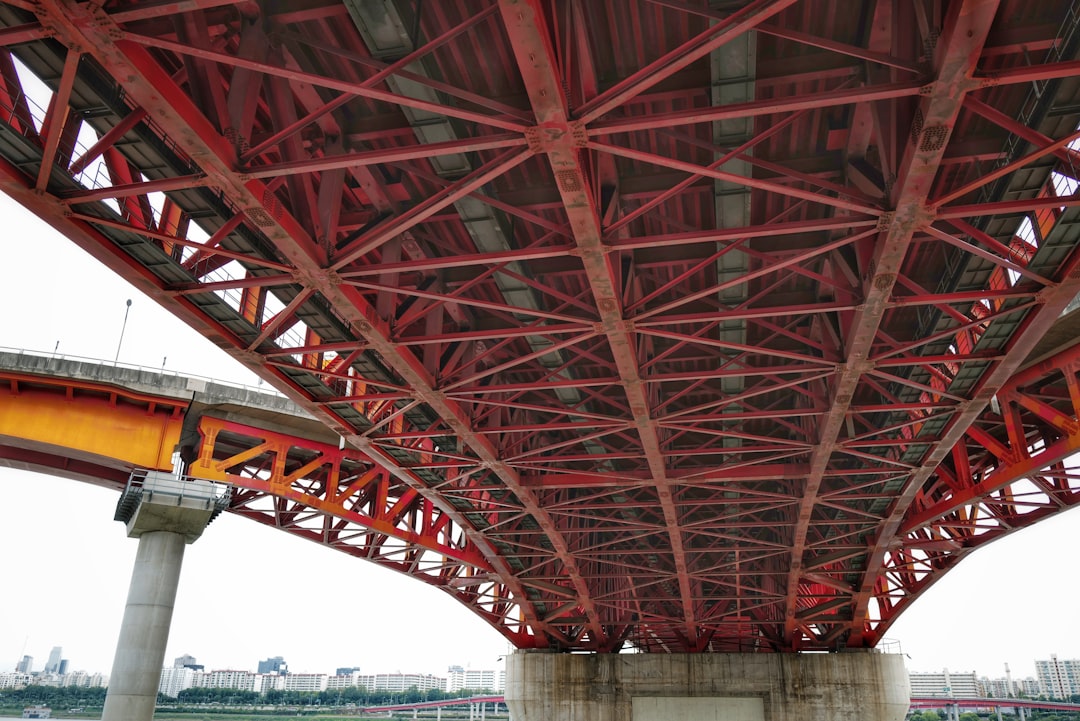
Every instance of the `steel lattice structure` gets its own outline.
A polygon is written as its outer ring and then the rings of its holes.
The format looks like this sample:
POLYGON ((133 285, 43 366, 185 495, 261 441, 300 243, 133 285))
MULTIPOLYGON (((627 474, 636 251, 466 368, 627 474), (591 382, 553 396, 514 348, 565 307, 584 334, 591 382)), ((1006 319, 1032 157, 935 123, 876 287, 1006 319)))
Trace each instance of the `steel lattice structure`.
POLYGON ((611 651, 628 642, 648 651, 799 650, 873 646, 904 607, 974 547, 1076 502, 1080 486, 1072 470, 1080 402, 1067 306, 1080 288, 1075 168, 1080 104, 1078 14, 1067 1, 619 0, 183 0, 0 0, 0 184, 4 190, 312 411, 345 440, 355 474, 254 436, 246 456, 234 427, 200 464, 265 483, 279 526, 288 502, 317 507, 323 533, 361 505, 388 535, 415 533, 401 569, 443 586, 521 646, 611 651), (35 110, 24 89, 28 72, 52 89, 46 110, 35 110))

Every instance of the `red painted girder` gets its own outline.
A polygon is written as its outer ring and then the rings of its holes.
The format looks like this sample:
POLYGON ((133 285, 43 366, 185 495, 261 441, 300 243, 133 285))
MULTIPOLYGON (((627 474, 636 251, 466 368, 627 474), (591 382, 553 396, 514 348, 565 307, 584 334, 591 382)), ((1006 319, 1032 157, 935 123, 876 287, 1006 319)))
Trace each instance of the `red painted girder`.
MULTIPOLYGON (((540 488, 620 488, 652 485, 652 479, 646 472, 624 473, 560 471, 556 468, 551 471, 540 475, 524 475, 521 480, 524 484, 540 488)), ((696 470, 692 475, 673 477, 672 481, 678 483, 695 483, 710 484, 718 482, 746 482, 792 478, 805 475, 807 468, 804 464, 763 464, 752 466, 696 470)), ((724 497, 727 502, 734 500, 724 497)))
POLYGON ((119 122, 100 137, 96 142, 71 164, 68 170, 71 175, 76 175, 83 171, 92 161, 101 156, 104 151, 114 146, 116 142, 146 117, 145 111, 138 109, 132 111, 119 122))
POLYGON ((897 296, 888 302, 888 307, 895 308, 929 305, 943 306, 961 303, 973 303, 983 300, 1003 300, 1023 298, 1030 298, 1034 293, 1030 290, 1015 290, 1011 288, 997 290, 958 291, 940 294, 897 296))
POLYGON ((515 152, 508 150, 453 184, 442 189, 403 213, 387 220, 361 236, 335 254, 331 271, 339 272, 364 255, 379 247, 392 238, 419 224, 440 210, 449 206, 522 163, 530 156, 528 151, 515 152))
MULTIPOLYGON (((892 56, 885 53, 875 52, 862 47, 846 44, 832 39, 815 36, 768 22, 760 22, 753 27, 756 32, 794 41, 801 44, 826 50, 833 53, 845 55, 918 74, 919 70, 917 65, 892 56)), ((704 6, 695 6, 681 0, 647 0, 651 3, 665 6, 685 12, 717 20, 724 20, 729 15, 704 6)))
MULTIPOLYGON (((65 210, 69 217, 87 224, 130 232, 149 238, 204 251, 206 256, 218 256, 240 261, 278 271, 289 272, 293 270, 292 266, 237 252, 218 247, 207 248, 206 244, 160 232, 132 226, 126 223, 68 211, 65 210)), ((63 201, 58 202, 63 205, 63 201)))
POLYGON ((501 134, 459 139, 437 143, 406 145, 398 147, 333 155, 255 166, 242 172, 246 178, 275 178, 279 176, 350 168, 453 155, 464 153, 525 146, 527 141, 519 134, 501 134))
POLYGON ((42 26, 40 23, 34 22, 21 25, 0 29, 0 47, 6 47, 12 45, 23 43, 50 36, 52 31, 42 26))
POLYGON ((1001 214, 1014 214, 1022 212, 1065 207, 1073 207, 1080 204, 1080 192, 1065 196, 1049 196, 1035 197, 1027 199, 1007 200, 977 204, 958 205, 939 208, 934 211, 934 216, 938 219, 958 219, 965 220, 972 217, 1001 214))
MULTIPOLYGON (((875 629, 867 634, 874 641, 880 639, 896 617, 953 566, 978 547, 1080 503, 1080 486, 1076 482, 1075 466, 1062 464, 1063 459, 1074 459, 1080 447, 1080 425, 1077 421, 1078 394, 1074 348, 1039 368, 1040 372, 1061 370, 1068 381, 1072 398, 1071 414, 1060 429, 1060 437, 1029 455, 1027 441, 1022 441, 1023 446, 1008 449, 1004 458, 996 459, 994 472, 978 484, 962 488, 949 484, 962 498, 961 503, 940 503, 911 514, 893 547, 924 549, 932 558, 922 562, 925 573, 920 579, 912 573, 899 572, 896 567, 906 561, 893 555, 893 562, 879 572, 905 581, 902 587, 891 589, 888 606, 882 610, 881 620, 875 629), (1048 500, 1029 498, 1033 491, 1023 488, 1027 481, 1040 493, 1045 494, 1048 500), (1019 481, 1016 494, 1008 486, 1019 481), (934 564, 932 574, 929 568, 930 560, 934 564)), ((952 454, 966 464, 968 450, 962 443, 952 454)))
POLYGON ((989 172, 983 173, 975 180, 961 187, 949 191, 946 195, 935 198, 929 201, 929 205, 939 205, 948 203, 961 197, 995 180, 1023 167, 1037 159, 1059 151, 1064 151, 1078 139, 1080 139, 1080 131, 1077 131, 1038 149, 1009 163, 1004 164, 989 172))
MULTIPOLYGON (((650 417, 648 398, 640 375, 635 352, 635 336, 622 319, 618 272, 608 260, 602 242, 601 214, 591 193, 592 181, 582 164, 580 145, 584 129, 580 123, 571 124, 572 120, 543 11, 538 0, 500 0, 499 6, 513 52, 540 129, 547 130, 547 139, 540 138, 539 152, 546 152, 577 244, 605 335, 615 361, 638 435, 656 485, 656 493, 664 514, 679 585, 687 642, 692 648, 697 646, 699 635, 679 520, 666 470, 658 429, 650 417)), ((606 636, 590 596, 582 593, 582 602, 591 632, 600 640, 606 636)))
POLYGON ((606 239, 605 246, 614 250, 626 250, 707 243, 726 242, 752 238, 809 233, 822 231, 845 230, 875 226, 879 223, 878 217, 854 216, 844 216, 824 219, 769 223, 736 228, 723 228, 657 235, 621 238, 615 237, 606 239))
MULTIPOLYGON (((834 452, 856 389, 864 373, 868 371, 867 362, 903 262, 914 235, 929 219, 925 205, 961 107, 964 95, 975 87, 972 78, 1000 0, 965 0, 949 7, 942 34, 935 51, 935 80, 919 104, 922 123, 907 144, 897 172, 897 180, 891 201, 893 216, 887 229, 882 231, 871 262, 874 275, 867 281, 863 307, 857 314, 846 341, 846 358, 834 383, 830 406, 820 426, 819 444, 810 461, 811 469, 804 490, 793 541, 785 616, 785 646, 797 649, 795 613, 800 594, 796 590, 801 581, 807 537, 822 481, 834 452), (928 131, 945 133, 941 143, 922 145, 928 131)), ((867 609, 856 602, 854 619, 862 619, 867 609)), ((862 635, 853 633, 848 645, 862 646, 862 635)))
MULTIPOLYGON (((177 295, 193 295, 216 291, 260 287, 278 287, 296 283, 296 277, 290 274, 283 274, 272 276, 254 276, 215 282, 176 284, 167 286, 166 290, 177 295)), ((321 353, 330 349, 320 349, 321 353)))
POLYGON ((150 48, 157 48, 171 51, 183 56, 190 56, 226 65, 255 71, 271 77, 281 77, 297 83, 306 83, 396 105, 410 107, 423 111, 519 133, 525 131, 525 126, 520 123, 450 105, 446 105, 395 94, 381 89, 367 87, 361 83, 351 82, 272 64, 255 61, 158 37, 151 37, 116 30, 124 40, 150 48))
POLYGON ((561 257, 565 257, 573 252, 575 246, 563 245, 552 245, 533 248, 513 249, 498 252, 465 254, 448 257, 427 258, 374 265, 370 267, 352 267, 339 274, 344 279, 349 279, 380 275, 386 272, 420 272, 450 268, 477 266, 491 266, 506 263, 561 257))
MULTIPOLYGON (((262 200, 269 195, 259 180, 244 182, 232 169, 235 163, 235 150, 211 125, 142 46, 115 38, 123 35, 98 6, 77 5, 67 0, 48 0, 35 7, 40 19, 57 29, 57 38, 69 46, 84 48, 114 77, 123 79, 126 93, 193 158, 199 158, 203 170, 238 208, 260 209, 272 222, 263 232, 306 278, 310 288, 319 290, 414 389, 416 398, 428 403, 519 497, 542 525, 551 523, 535 498, 516 481, 516 473, 498 461, 492 444, 469 427, 465 413, 434 390, 430 377, 417 359, 388 341, 383 323, 357 292, 339 288, 317 262, 318 249, 297 222, 285 212, 267 212, 262 200)), ((300 403, 390 471, 437 504, 467 532, 517 598, 527 626, 541 628, 528 596, 499 554, 456 509, 388 455, 313 402, 286 378, 275 373, 270 377, 277 382, 283 381, 300 403)), ((237 359, 261 375, 268 373, 261 360, 236 347, 236 339, 225 333, 237 359)), ((552 534, 557 557, 573 570, 573 559, 557 534, 552 534)), ((537 635, 533 643, 546 644, 547 639, 537 635)), ((152 286, 151 295, 161 298, 158 287, 152 286)))
MULTIPOLYGON (((494 12, 494 5, 486 10, 477 13, 461 24, 434 38, 389 65, 373 58, 361 56, 355 58, 358 63, 378 67, 378 71, 360 83, 365 86, 373 86, 400 72, 409 65, 430 53, 458 35, 470 29, 494 12)), ((333 100, 310 112, 305 116, 274 133, 240 156, 240 163, 245 165, 284 139, 298 132, 319 118, 350 102, 354 97, 349 94, 343 94, 333 100)), ((423 83, 426 78, 408 73, 409 78, 423 83)), ((340 51, 340 47, 326 48, 331 51, 336 50, 340 51)))
POLYGON ((633 73, 586 103, 577 110, 577 117, 584 123, 590 123, 727 43, 739 36, 753 30, 755 26, 794 4, 797 0, 754 0, 745 6, 721 19, 707 30, 633 73))
POLYGON ((1031 349, 1053 325, 1080 289, 1080 282, 1074 276, 1080 268, 1080 251, 1074 249, 1057 274, 1057 283, 1039 293, 1040 304, 1025 317, 1016 333, 1012 336, 1004 359, 985 374, 968 400, 960 404, 945 430, 926 457, 907 481, 901 493, 897 496, 870 552, 862 582, 855 597, 855 612, 852 633, 859 645, 868 630, 859 620, 867 618, 867 609, 880 578, 885 573, 884 558, 915 498, 939 465, 964 436, 995 395, 1010 379, 1026 359, 1031 349))
MULTIPOLYGON (((1054 143, 1053 139, 1044 135, 1037 130, 1029 127, 994 107, 968 94, 964 101, 965 108, 983 117, 1038 148, 1044 148, 1054 143)), ((1070 148, 1054 150, 1054 156, 1066 163, 1080 163, 1080 153, 1070 148)))
POLYGON ((181 190, 212 185, 213 181, 203 174, 190 175, 166 178, 155 180, 116 184, 99 188, 82 190, 61 194, 61 198, 67 205, 77 205, 83 203, 90 203, 105 199, 112 199, 139 196, 145 196, 151 193, 181 190))
MULTIPOLYGON (((967 488, 956 490, 947 498, 905 518, 899 534, 907 534, 981 497, 992 493, 1022 477, 1028 476, 1061 460, 1080 450, 1080 410, 1077 406, 1080 396, 1072 398, 1073 412, 1071 417, 1054 412, 1054 418, 1043 412, 1042 419, 1063 431, 1063 439, 1028 457, 1027 443, 1018 448, 1014 439, 1009 439, 1015 448, 1003 455, 1011 459, 1007 465, 996 469, 979 483, 967 488)), ((1059 373, 1064 375, 1071 391, 1080 390, 1080 386, 1075 379, 1076 370, 1080 365, 1080 345, 1074 345, 1051 358, 1040 362, 1012 376, 996 394, 1000 400, 1023 394, 1026 386, 1034 384, 1044 377, 1059 373)))
POLYGON ((639 162, 680 171, 696 176, 737 183, 743 186, 777 194, 783 196, 793 197, 861 214, 873 216, 880 214, 880 208, 866 205, 830 195, 801 189, 770 180, 765 180, 686 162, 670 157, 600 141, 590 141, 586 147, 599 152, 613 154, 639 162))
POLYGON ((982 87, 1043 81, 1047 80, 1073 78, 1080 75, 1080 60, 1073 60, 1037 65, 1024 65, 993 71, 980 75, 978 79, 982 87))
POLYGON ((638 314, 636 318, 649 318, 669 311, 691 302, 717 293, 722 290, 743 285, 754 279, 771 275, 786 268, 796 266, 793 272, 798 272, 800 264, 845 246, 850 245, 877 232, 877 229, 868 229, 836 239, 820 245, 769 262, 754 270, 746 272, 736 277, 701 290, 686 294, 676 299, 638 314))
MULTIPOLYGON (((663 128, 769 115, 806 109, 815 109, 864 102, 872 102, 919 95, 923 90, 925 83, 922 79, 881 85, 821 92, 808 95, 798 95, 680 111, 642 115, 596 122, 589 125, 587 130, 589 138, 638 131, 646 131, 663 128)), ((794 84, 799 83, 799 75, 793 75, 788 79, 794 84)))
MULTIPOLYGON (((1026 277, 1044 286, 1051 285, 1050 281, 1019 263, 1014 262, 1001 254, 1003 252, 1013 255, 1009 249, 994 241, 992 247, 997 253, 989 251, 943 231, 931 225, 926 225, 923 230, 928 234, 971 255, 977 256, 997 265, 1011 270, 1021 276, 1026 277)), ((976 230, 976 235, 978 240, 990 239, 976 230)))
POLYGON ((165 17, 170 15, 233 5, 245 5, 248 0, 177 0, 170 2, 156 3, 110 13, 109 18, 117 24, 122 23, 155 18, 165 17))
POLYGON ((49 181, 56 159, 61 136, 70 116, 69 102, 81 56, 79 50, 69 48, 64 64, 58 88, 51 98, 46 116, 43 124, 44 146, 35 189, 39 192, 44 192, 49 181))

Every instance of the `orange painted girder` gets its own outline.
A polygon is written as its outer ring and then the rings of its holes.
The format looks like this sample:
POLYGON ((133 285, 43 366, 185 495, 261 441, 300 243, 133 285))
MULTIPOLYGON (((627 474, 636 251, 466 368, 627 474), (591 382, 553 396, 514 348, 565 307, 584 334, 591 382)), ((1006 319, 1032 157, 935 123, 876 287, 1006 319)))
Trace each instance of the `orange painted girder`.
POLYGON ((51 380, 37 377, 3 374, 0 379, 6 381, 0 388, 0 435, 16 440, 18 445, 62 449, 62 454, 89 456, 130 467, 167 471, 173 468, 172 455, 181 435, 185 402, 151 397, 106 386, 51 380))

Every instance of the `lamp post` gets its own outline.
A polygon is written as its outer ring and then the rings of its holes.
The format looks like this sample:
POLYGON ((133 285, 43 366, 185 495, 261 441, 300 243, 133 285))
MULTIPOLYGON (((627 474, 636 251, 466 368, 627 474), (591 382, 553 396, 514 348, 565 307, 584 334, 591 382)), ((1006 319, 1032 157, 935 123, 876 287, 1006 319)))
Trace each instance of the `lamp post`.
POLYGON ((124 335, 132 301, 131 299, 127 299, 125 313, 117 348, 116 355, 114 359, 114 363, 118 362, 119 355, 124 335))

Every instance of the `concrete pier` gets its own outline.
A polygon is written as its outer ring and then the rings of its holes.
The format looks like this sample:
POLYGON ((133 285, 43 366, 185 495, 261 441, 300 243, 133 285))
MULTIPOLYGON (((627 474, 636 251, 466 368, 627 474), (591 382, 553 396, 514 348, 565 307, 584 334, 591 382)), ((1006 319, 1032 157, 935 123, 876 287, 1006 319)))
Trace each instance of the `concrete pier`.
POLYGON ((805 721, 816 718, 831 721, 902 721, 909 706, 909 682, 901 656, 866 652, 829 654, 623 654, 589 655, 517 652, 507 659, 506 701, 514 721, 763 721, 805 721))
POLYGON ((227 492, 223 487, 204 481, 179 479, 166 474, 152 473, 129 484, 118 504, 116 519, 126 522, 128 535, 140 539, 101 721, 149 721, 153 717, 185 546, 198 538, 208 524, 227 504, 227 492))

